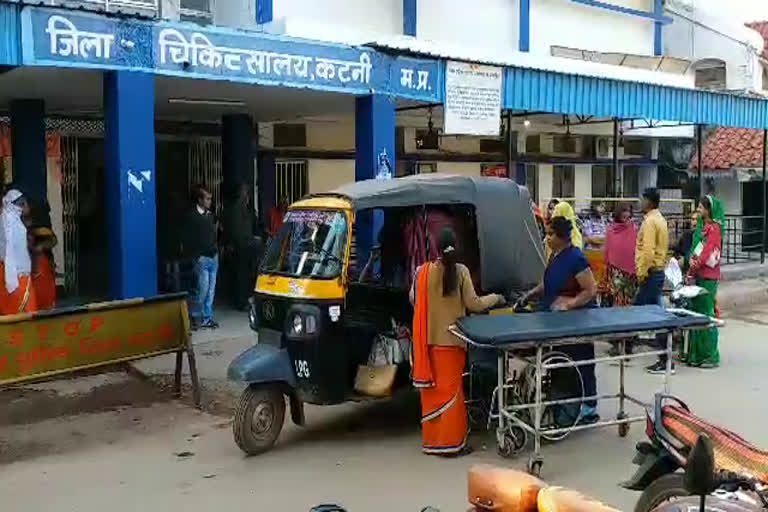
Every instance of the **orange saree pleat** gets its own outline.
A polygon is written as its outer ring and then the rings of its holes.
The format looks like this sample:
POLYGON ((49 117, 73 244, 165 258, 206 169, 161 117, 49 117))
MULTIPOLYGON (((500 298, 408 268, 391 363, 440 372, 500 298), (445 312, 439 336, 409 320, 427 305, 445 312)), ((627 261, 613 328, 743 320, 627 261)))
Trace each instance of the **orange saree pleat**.
POLYGON ((462 376, 466 358, 466 351, 460 347, 429 346, 429 355, 435 383, 433 387, 421 389, 423 452, 433 454, 454 453, 464 449, 467 435, 467 418, 464 397, 462 376))

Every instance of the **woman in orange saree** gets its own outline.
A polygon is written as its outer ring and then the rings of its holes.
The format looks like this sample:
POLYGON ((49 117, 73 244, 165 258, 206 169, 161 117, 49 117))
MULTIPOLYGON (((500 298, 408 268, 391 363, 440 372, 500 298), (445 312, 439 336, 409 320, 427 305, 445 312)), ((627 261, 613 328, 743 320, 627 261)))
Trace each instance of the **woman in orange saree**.
POLYGON ((32 312, 37 310, 36 300, 31 278, 31 260, 28 249, 26 228, 23 223, 22 216, 28 213, 29 206, 23 195, 17 189, 10 189, 3 198, 0 216, 0 315, 7 315, 32 312))
POLYGON ((445 228, 440 234, 438 242, 439 257, 437 261, 426 263, 419 268, 412 295, 414 303, 413 348, 413 385, 420 389, 422 412, 422 451, 427 454, 453 456, 466 454, 471 451, 466 445, 467 421, 462 378, 466 357, 466 348, 462 341, 450 334, 447 328, 459 318, 466 315, 466 311, 480 312, 505 301, 500 295, 494 294, 480 297, 476 295, 469 271, 466 266, 456 263, 456 236, 450 228, 445 228))

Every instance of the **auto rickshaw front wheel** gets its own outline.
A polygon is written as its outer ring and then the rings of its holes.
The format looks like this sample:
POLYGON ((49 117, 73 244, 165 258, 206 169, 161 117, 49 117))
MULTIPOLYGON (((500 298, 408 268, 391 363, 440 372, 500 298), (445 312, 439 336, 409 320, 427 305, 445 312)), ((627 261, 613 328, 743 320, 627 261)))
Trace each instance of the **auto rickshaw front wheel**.
POLYGON ((242 394, 236 407, 233 425, 233 432, 235 441, 239 448, 249 455, 258 455, 271 449, 275 443, 283 426, 285 414, 285 399, 283 393, 276 385, 249 385, 242 394))

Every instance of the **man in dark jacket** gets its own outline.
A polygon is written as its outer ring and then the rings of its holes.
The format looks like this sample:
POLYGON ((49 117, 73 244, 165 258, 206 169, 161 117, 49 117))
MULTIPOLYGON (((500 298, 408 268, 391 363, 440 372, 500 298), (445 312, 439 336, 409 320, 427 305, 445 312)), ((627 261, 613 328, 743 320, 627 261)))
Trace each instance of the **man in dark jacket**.
POLYGON ((184 227, 183 244, 183 253, 185 257, 193 262, 194 285, 190 297, 190 315, 193 328, 217 328, 218 324, 213 320, 213 308, 218 270, 218 255, 216 222, 211 210, 212 194, 203 187, 198 187, 194 193, 195 205, 187 214, 184 227))
POLYGON ((255 265, 261 251, 261 241, 254 236, 254 211, 251 205, 250 188, 246 183, 239 187, 237 196, 225 212, 227 223, 227 237, 231 247, 234 266, 233 271, 233 292, 235 307, 239 309, 247 309, 248 301, 254 289, 254 275, 255 265))

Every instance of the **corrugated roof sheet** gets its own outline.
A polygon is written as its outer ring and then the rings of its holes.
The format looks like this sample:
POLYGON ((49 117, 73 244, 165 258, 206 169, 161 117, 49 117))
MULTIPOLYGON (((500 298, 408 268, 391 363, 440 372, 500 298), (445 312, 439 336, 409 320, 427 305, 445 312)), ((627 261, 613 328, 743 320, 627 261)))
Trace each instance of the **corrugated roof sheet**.
POLYGON ((516 51, 501 52, 497 49, 483 48, 419 39, 408 36, 392 36, 378 39, 367 45, 373 47, 420 55, 501 66, 519 67, 528 69, 580 75, 594 77, 663 85, 685 88, 694 88, 694 79, 691 75, 676 74, 586 61, 561 57, 555 57, 516 51))
POLYGON ((768 102, 763 98, 740 93, 719 92, 694 88, 692 75, 681 75, 516 52, 500 55, 495 52, 435 43, 405 36, 377 40, 372 46, 406 53, 505 66, 503 108, 518 111, 542 112, 626 119, 645 119, 757 129, 768 128, 768 102))
POLYGON ((21 7, 17 4, 4 3, 0 2, 0 65, 11 65, 13 66, 21 64, 21 41, 19 12, 21 7))
POLYGON ((631 82, 578 75, 509 67, 506 72, 504 108, 523 111, 587 115, 625 119, 647 119, 759 129, 768 128, 768 101, 761 98, 702 90, 678 88, 653 84, 631 82))

